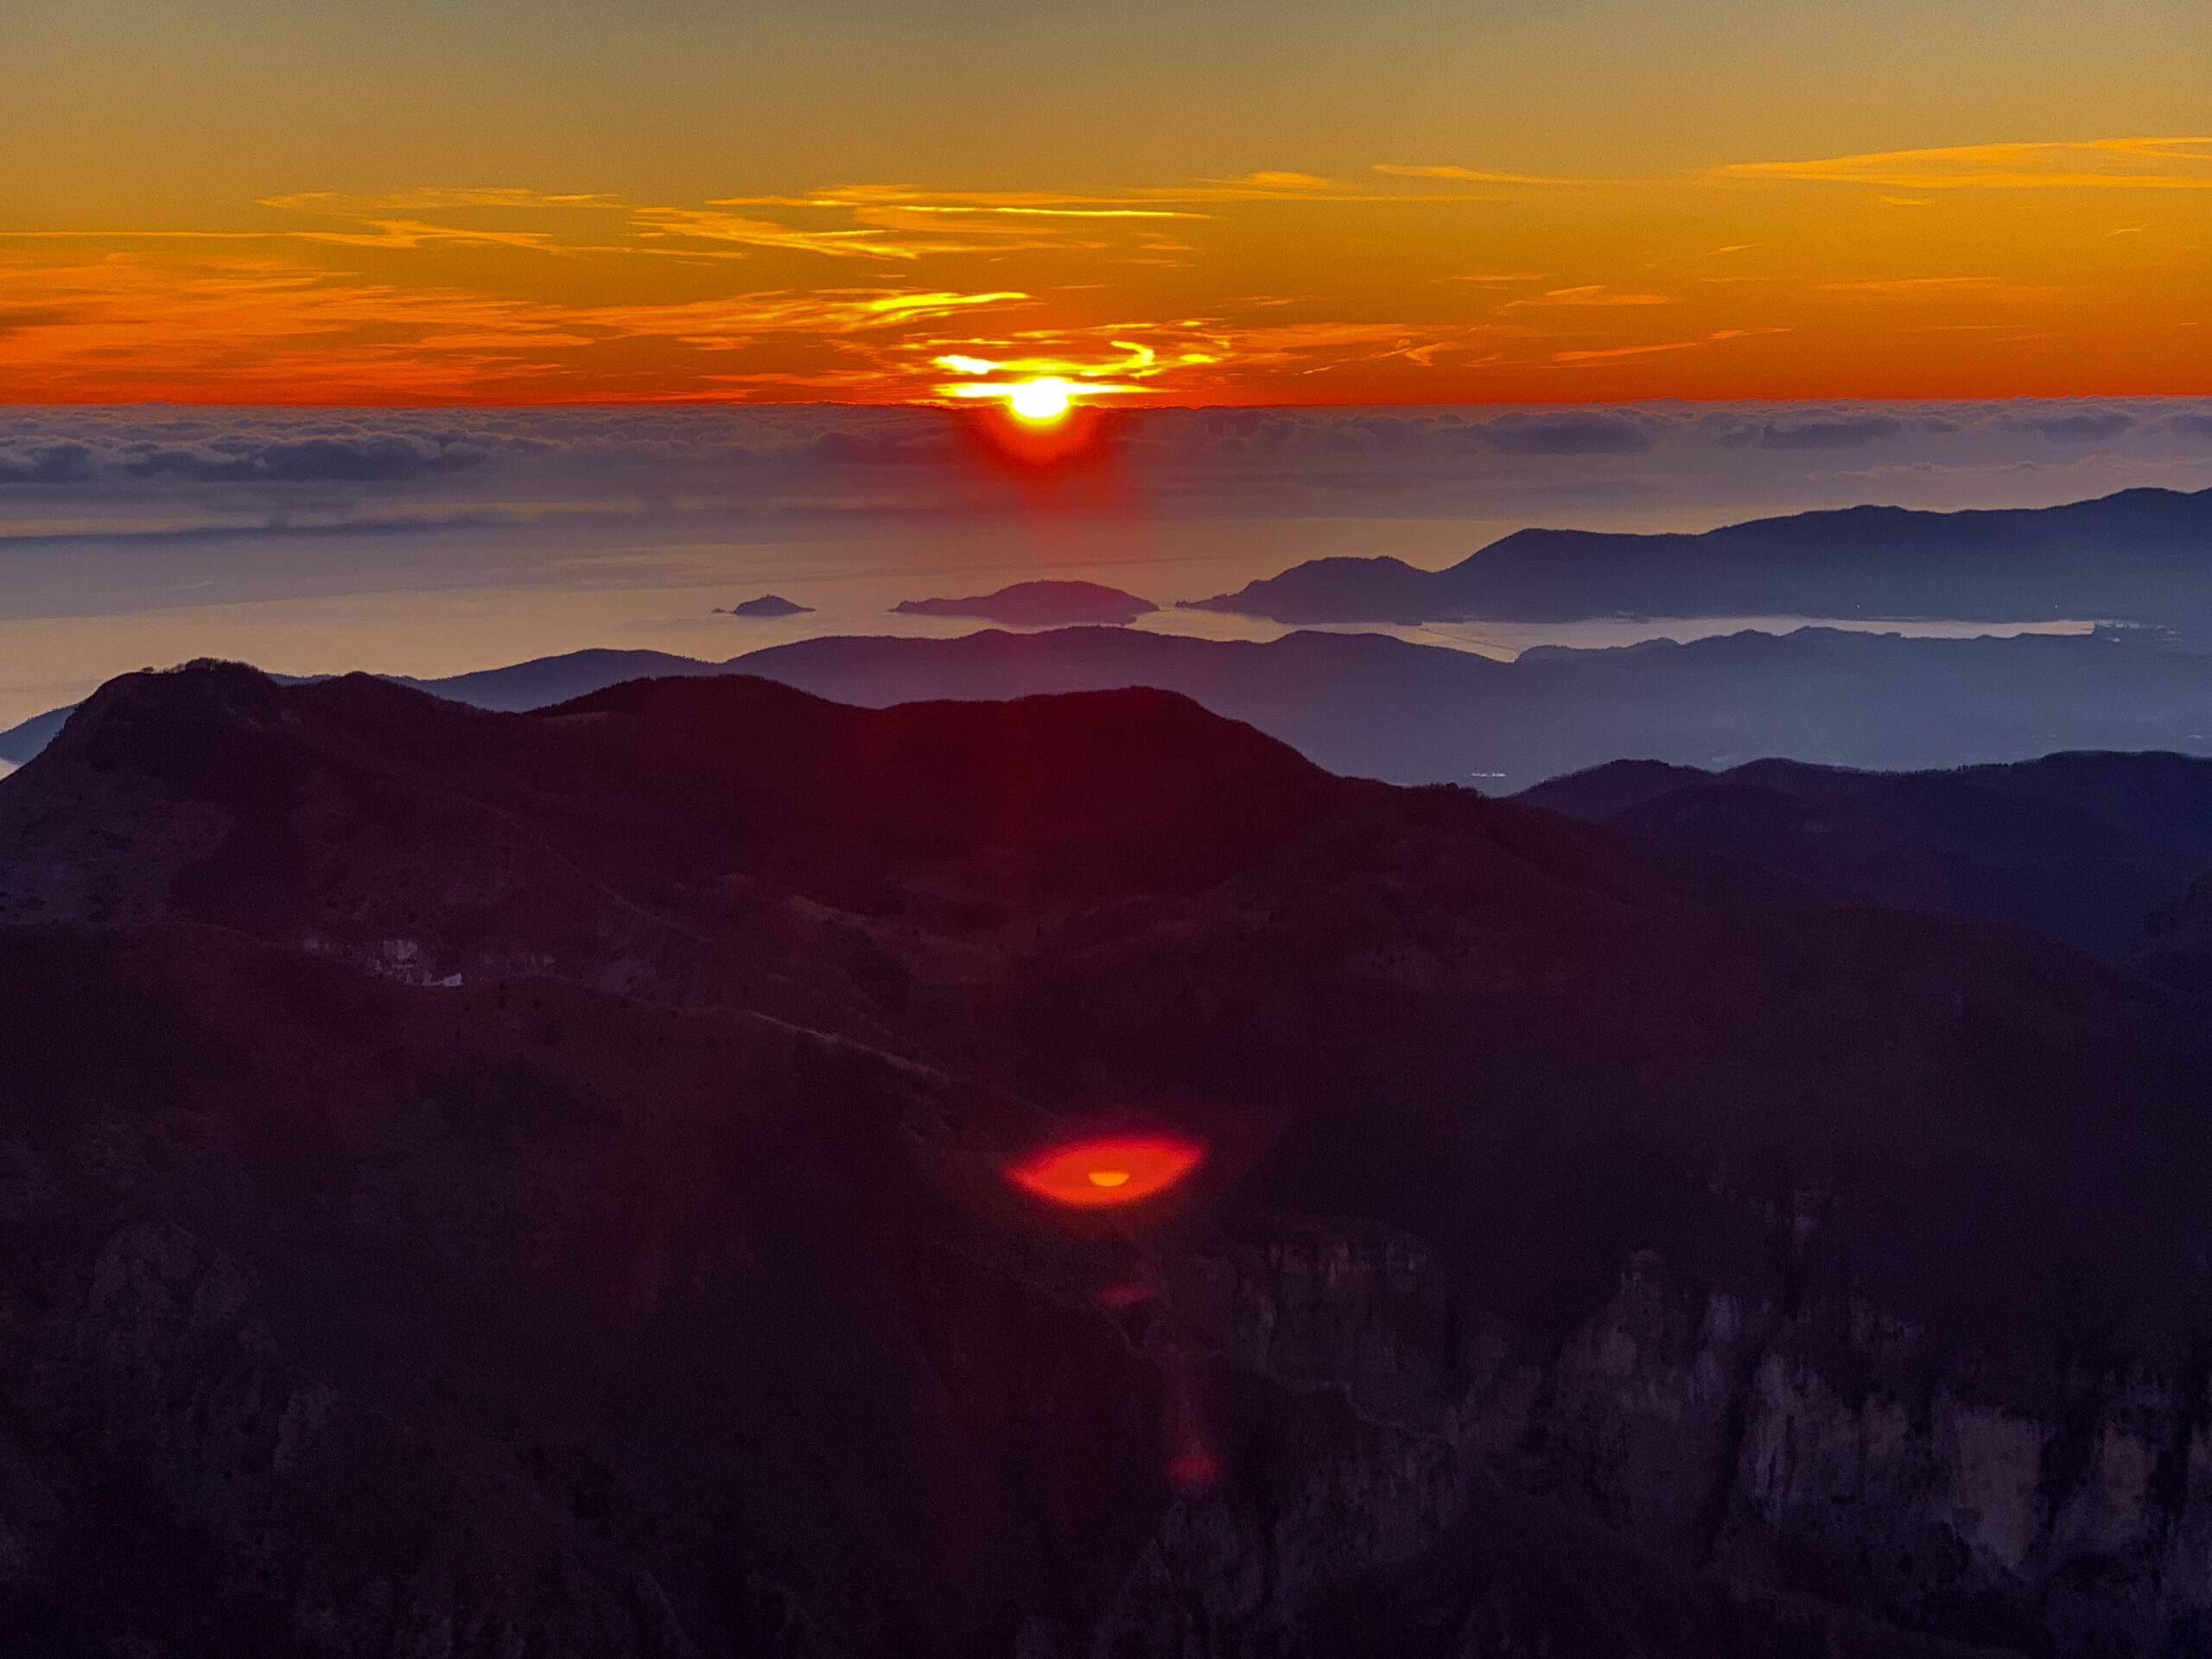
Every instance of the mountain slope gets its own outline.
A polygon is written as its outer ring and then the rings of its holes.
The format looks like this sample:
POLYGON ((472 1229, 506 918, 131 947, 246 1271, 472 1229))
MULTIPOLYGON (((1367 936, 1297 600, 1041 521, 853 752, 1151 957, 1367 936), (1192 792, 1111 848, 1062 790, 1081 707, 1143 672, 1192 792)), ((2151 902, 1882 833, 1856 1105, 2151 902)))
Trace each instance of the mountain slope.
POLYGON ((1808 628, 1782 637, 1757 633, 1593 651, 1535 648, 1509 664, 1380 635, 1298 632, 1264 645, 1158 636, 1138 630, 1069 630, 1025 637, 988 632, 958 639, 820 639, 768 648, 740 660, 742 669, 843 701, 879 704, 927 696, 997 697, 1142 683, 1174 690, 1280 738, 1330 770, 1406 783, 1475 780, 1506 791, 1630 754, 1704 767, 1778 753, 1827 765, 1903 769, 2024 758, 2064 748, 2202 750, 2212 744, 2212 682, 2204 661, 2139 634, 1934 640, 1808 628))
POLYGON ((0 1171, 10 1568, 0 1613, 91 1649, 236 1630, 226 1654, 546 1653, 914 1655, 1351 1652, 1376 1628, 1405 1659, 1582 1645, 1662 1656, 1937 1653, 1943 1641, 2048 1655, 2196 1653, 2211 1636, 2212 1404, 2202 1386, 2212 1039, 2179 1001, 2008 928, 1820 904, 1750 868, 1459 791, 1334 779, 1274 741, 1158 692, 859 711, 739 676, 636 683, 530 715, 478 712, 359 677, 290 688, 211 664, 112 683, 0 792, 0 887, 40 924, 0 931, 0 1171), (999 1165, 1073 1125, 1168 1127, 1211 1149, 1205 1172, 1141 1231, 1070 1222, 1020 1201, 999 1165))
POLYGON ((2183 755, 2071 753, 2017 764, 1915 773, 1864 772, 1764 760, 1716 774, 1647 762, 1619 762, 1542 784, 1515 798, 1660 840, 1757 862, 1832 899, 2007 920, 2111 958, 2138 944, 2144 916, 2212 861, 2212 760, 2183 755))
POLYGON ((821 638, 764 649, 720 664, 649 652, 585 652, 417 684, 441 696, 499 710, 539 708, 638 676, 759 675, 845 702, 876 705, 948 697, 972 699, 1148 685, 1174 690, 1287 742, 1329 769, 1402 783, 1466 781, 1508 791, 1633 753, 1705 768, 1773 753, 1847 767, 1909 769, 2021 759, 2063 749, 2203 751, 2212 746, 2212 681, 2202 658, 2171 649, 2161 638, 2122 630, 2087 636, 1927 640, 1818 628, 1600 650, 1532 649, 1511 664, 1378 635, 1298 633, 1265 644, 1213 641, 1117 628, 1072 628, 1022 636, 989 631, 956 639, 821 638))
POLYGON ((2212 872, 2193 882, 2186 893, 2162 906, 2145 918, 2145 936, 2127 959, 2131 966, 2158 980, 2212 998, 2212 872))

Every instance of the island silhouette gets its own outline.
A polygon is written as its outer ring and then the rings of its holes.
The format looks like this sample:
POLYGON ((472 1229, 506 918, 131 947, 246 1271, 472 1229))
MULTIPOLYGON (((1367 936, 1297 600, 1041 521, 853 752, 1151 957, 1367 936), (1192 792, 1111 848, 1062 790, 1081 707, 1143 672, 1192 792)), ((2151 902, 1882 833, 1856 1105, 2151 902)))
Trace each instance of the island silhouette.
POLYGON ((985 595, 904 601, 892 608, 899 614, 979 618, 1014 625, 1059 626, 1093 624, 1123 624, 1160 608, 1150 601, 1111 587, 1080 581, 1039 580, 1013 584, 985 595))

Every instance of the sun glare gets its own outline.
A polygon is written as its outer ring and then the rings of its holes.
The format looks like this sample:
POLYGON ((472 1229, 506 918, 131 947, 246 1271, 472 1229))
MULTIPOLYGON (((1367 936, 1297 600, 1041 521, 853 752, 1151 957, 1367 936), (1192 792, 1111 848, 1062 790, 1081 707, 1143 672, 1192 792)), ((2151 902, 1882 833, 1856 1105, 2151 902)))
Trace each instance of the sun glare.
POLYGON ((1007 397, 1011 412, 1022 420, 1037 423, 1049 423, 1065 416, 1071 404, 1070 383, 1057 378, 1039 378, 1015 386, 1007 397))
POLYGON ((1205 1149, 1193 1143, 1166 1136, 1134 1136, 1094 1140, 1048 1147, 1007 1168, 1007 1178, 1033 1194, 1062 1205, 1092 1206, 1127 1204, 1164 1192, 1179 1183, 1202 1162, 1205 1149))

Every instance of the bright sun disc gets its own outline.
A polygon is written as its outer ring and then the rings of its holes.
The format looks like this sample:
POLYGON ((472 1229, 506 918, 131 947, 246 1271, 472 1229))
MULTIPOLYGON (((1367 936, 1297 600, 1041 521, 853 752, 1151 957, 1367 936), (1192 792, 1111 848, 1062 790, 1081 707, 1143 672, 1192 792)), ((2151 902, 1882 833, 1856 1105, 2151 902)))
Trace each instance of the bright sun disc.
POLYGON ((1025 421, 1041 423, 1058 420, 1067 413, 1071 403, 1068 383, 1059 378, 1039 378, 1014 387, 1007 400, 1014 414, 1025 421))

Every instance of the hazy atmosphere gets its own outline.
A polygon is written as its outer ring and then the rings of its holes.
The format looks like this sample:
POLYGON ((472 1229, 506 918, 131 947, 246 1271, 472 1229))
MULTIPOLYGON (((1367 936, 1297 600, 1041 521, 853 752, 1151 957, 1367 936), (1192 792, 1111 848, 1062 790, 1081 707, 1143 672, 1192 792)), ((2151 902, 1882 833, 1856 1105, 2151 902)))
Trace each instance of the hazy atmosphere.
POLYGON ((0 48, 0 1659, 2209 1659, 2212 1606, 2212 6, 2192 0, 10 0, 0 48))
MULTIPOLYGON (((819 633, 963 632, 957 620, 892 615, 899 601, 977 592, 1036 576, 1092 579, 1166 606, 1230 590, 1312 557, 1387 555, 1434 569, 1524 526, 1694 531, 1751 518, 1872 502, 1931 509, 2049 505, 2147 485, 2184 492, 2212 486, 2212 400, 2069 399, 1958 403, 1144 410, 1109 418, 1077 467, 1043 478, 1007 464, 964 414, 899 409, 225 410, 168 407, 0 410, 0 727, 79 696, 111 674, 207 655, 245 659, 277 671, 447 675, 590 645, 645 647, 713 658, 819 633), (813 608, 779 620, 711 614, 768 592, 813 608)), ((1458 625, 1396 630, 1408 638, 1507 654, 1535 642, 1602 644, 1715 629, 1620 623, 1458 625)), ((1270 638, 1284 630, 1262 620, 1166 609, 1137 625, 1216 637, 1270 638)), ((2019 625, 2084 626, 2098 619, 2021 614, 2019 625)))

